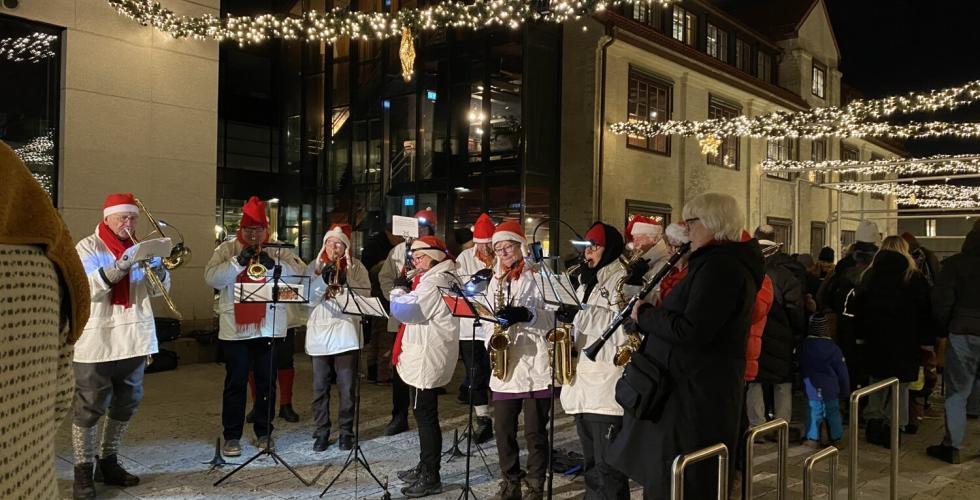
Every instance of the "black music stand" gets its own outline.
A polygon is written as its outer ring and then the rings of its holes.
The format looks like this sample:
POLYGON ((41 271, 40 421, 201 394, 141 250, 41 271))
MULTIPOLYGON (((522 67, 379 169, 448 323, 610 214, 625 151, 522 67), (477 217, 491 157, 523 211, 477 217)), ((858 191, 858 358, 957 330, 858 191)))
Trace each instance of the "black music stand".
MULTIPOLYGON (((310 281, 310 276, 294 275, 282 275, 281 251, 277 251, 271 282, 268 277, 262 282, 254 282, 236 281, 237 294, 236 299, 239 303, 274 304, 286 303, 290 304, 295 303, 304 304, 309 302, 308 296, 310 281)), ((305 479, 277 453, 273 449, 273 429, 271 425, 275 402, 272 394, 276 386, 271 380, 275 373, 275 336, 269 338, 270 342, 270 351, 269 372, 270 382, 267 397, 267 416, 270 427, 267 445, 246 461, 215 482, 212 486, 217 486, 263 455, 269 455, 275 464, 281 464, 307 487, 313 484, 305 479)), ((266 248, 292 248, 293 245, 285 243, 271 243, 261 245, 266 248)), ((277 307, 272 308, 272 325, 276 324, 277 307)))
MULTIPOLYGON (((484 293, 465 292, 456 283, 450 288, 439 287, 442 296, 453 317, 474 319, 471 336, 471 359, 475 358, 476 329, 481 327, 481 320, 496 324, 500 322, 494 314, 484 293), (483 302, 479 300, 482 296, 483 302)), ((473 437, 473 421, 474 415, 473 392, 473 384, 475 377, 475 363, 470 367, 468 394, 468 422, 464 433, 466 442, 466 453, 461 452, 458 447, 463 438, 458 438, 458 431, 454 435, 454 442, 449 450, 443 453, 443 456, 450 454, 447 463, 458 456, 466 456, 464 485, 457 500, 472 497, 477 498, 470 485, 470 477, 473 437)), ((488 472, 493 477, 486 459, 486 454, 479 443, 475 444, 488 472)))
MULTIPOLYGON (((546 308, 557 310, 563 307, 571 307, 582 311, 583 307, 567 274, 554 274, 545 263, 541 261, 537 282, 546 308)), ((556 366, 556 349, 552 347, 550 360, 551 370, 551 386, 549 432, 549 445, 547 467, 548 472, 547 481, 547 499, 551 499, 553 495, 553 483, 554 473, 552 465, 554 453, 555 412, 556 366)), ((557 313, 553 317, 553 329, 558 329, 558 322, 557 313)))
MULTIPOLYGON (((364 468, 379 487, 383 489, 382 499, 387 500, 391 498, 387 482, 382 483, 372 471, 361 447, 359 439, 360 405, 361 400, 359 367, 360 359, 360 348, 354 363, 354 392, 355 404, 354 427, 354 444, 344 464, 335 476, 319 495, 321 499, 351 465, 359 465, 364 468)), ((354 293, 354 288, 346 284, 346 300, 342 308, 343 312, 348 315, 360 317, 362 333, 369 328, 369 317, 388 317, 378 298, 360 296, 354 293)))

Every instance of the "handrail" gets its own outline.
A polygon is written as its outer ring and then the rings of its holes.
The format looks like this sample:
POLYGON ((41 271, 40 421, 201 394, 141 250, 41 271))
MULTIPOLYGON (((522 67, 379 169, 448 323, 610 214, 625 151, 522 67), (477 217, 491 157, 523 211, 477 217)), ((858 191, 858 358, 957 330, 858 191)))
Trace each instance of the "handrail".
POLYGON ((809 500, 813 498, 814 491, 813 484, 813 469, 817 463, 826 459, 830 460, 828 471, 828 500, 833 500, 837 499, 836 480, 839 457, 839 452, 837 448, 832 445, 809 456, 804 460, 803 467, 803 496, 804 500, 809 500))
POLYGON ((724 443, 719 443, 685 455, 678 455, 675 459, 672 466, 672 473, 671 496, 672 500, 684 500, 684 471, 688 465, 718 456, 718 500, 725 500, 728 495, 728 461, 729 453, 728 448, 724 443))
POLYGON ((875 392, 891 387, 891 440, 890 459, 891 463, 890 472, 890 500, 897 500, 897 490, 899 447, 899 379, 892 377, 852 392, 850 398, 849 435, 849 454, 848 475, 849 481, 848 496, 849 500, 855 500, 857 496, 857 459, 859 428, 858 424, 859 402, 861 398, 875 392))
POLYGON ((782 500, 786 497, 787 483, 787 466, 789 439, 789 423, 784 419, 779 418, 748 429, 745 434, 745 468, 743 482, 743 500, 751 500, 753 495, 754 461, 754 439, 759 435, 777 431, 779 441, 777 475, 777 500, 782 500))

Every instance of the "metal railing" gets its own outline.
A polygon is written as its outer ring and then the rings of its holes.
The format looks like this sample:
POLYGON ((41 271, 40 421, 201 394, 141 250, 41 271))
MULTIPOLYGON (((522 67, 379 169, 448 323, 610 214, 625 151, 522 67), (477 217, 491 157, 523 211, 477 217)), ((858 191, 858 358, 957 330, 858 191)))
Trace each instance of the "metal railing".
POLYGON ((830 446, 809 456, 804 460, 803 467, 803 496, 804 500, 809 500, 813 498, 814 492, 813 483, 814 477, 814 468, 817 463, 824 460, 829 459, 828 474, 828 500, 833 500, 837 499, 836 480, 839 457, 839 453, 836 447, 830 446))
POLYGON ((778 440, 777 492, 777 500, 782 500, 786 497, 787 483, 787 466, 789 439, 789 423, 784 419, 778 418, 747 430, 745 436, 745 467, 743 482, 743 500, 751 500, 753 495, 754 463, 754 442, 757 436, 770 433, 774 431, 778 432, 778 440))
POLYGON ((718 460, 718 500, 725 500, 728 496, 728 465, 729 451, 726 445, 721 443, 684 455, 678 455, 673 462, 672 469, 671 500, 684 500, 684 471, 689 465, 717 456, 718 460))
POLYGON ((858 459, 857 461, 859 428, 858 424, 859 404, 861 398, 875 392, 891 388, 891 422, 890 429, 891 433, 890 440, 890 500, 897 500, 897 490, 899 447, 899 380, 894 377, 874 383, 851 393, 850 400, 849 433, 848 496, 849 500, 857 499, 857 477, 858 459))

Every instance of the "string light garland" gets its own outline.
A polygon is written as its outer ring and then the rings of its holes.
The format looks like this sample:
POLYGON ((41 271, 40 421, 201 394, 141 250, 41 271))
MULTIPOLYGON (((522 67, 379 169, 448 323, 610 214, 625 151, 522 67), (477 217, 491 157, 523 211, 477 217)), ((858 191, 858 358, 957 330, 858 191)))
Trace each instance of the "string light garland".
MULTIPOLYGON (((54 167, 54 158, 53 153, 54 147, 53 134, 50 130, 46 135, 33 138, 28 143, 21 147, 14 149, 14 152, 27 166, 54 167)), ((29 169, 34 177, 45 190, 50 195, 54 193, 54 187, 53 176, 49 174, 29 169)))
POLYGON ((839 190, 852 193, 872 193, 886 195, 895 195, 901 199, 966 200, 971 199, 980 201, 980 187, 974 186, 963 186, 944 184, 912 184, 890 183, 867 184, 861 183, 845 183, 836 185, 839 190))
POLYGON ((23 62, 38 63, 46 59, 56 55, 51 46, 58 38, 57 36, 43 33, 36 32, 26 36, 15 38, 6 38, 0 39, 0 60, 4 59, 11 62, 23 62))
POLYGON ((402 35, 406 27, 412 33, 442 29, 469 29, 474 30, 495 26, 518 28, 525 22, 536 21, 560 23, 604 10, 608 7, 627 4, 668 5, 675 0, 560 0, 548 5, 548 11, 539 11, 540 3, 527 0, 478 0, 471 3, 453 0, 422 8, 401 8, 396 12, 363 12, 337 8, 325 12, 309 11, 300 17, 290 17, 283 14, 267 14, 256 16, 229 16, 223 19, 207 14, 196 17, 179 15, 154 0, 107 0, 108 4, 121 14, 131 18, 145 26, 151 26, 176 38, 214 39, 218 41, 233 40, 242 45, 261 42, 270 39, 303 40, 331 43, 342 37, 382 40, 402 35))
POLYGON ((764 160, 761 165, 763 171, 770 173, 783 172, 806 172, 811 171, 853 173, 870 175, 877 174, 895 174, 899 176, 940 175, 950 175, 980 173, 980 155, 936 155, 928 157, 900 159, 888 159, 864 161, 858 160, 835 160, 813 161, 779 160, 764 160))
POLYGON ((921 208, 965 209, 976 208, 980 208, 980 200, 972 200, 968 199, 964 200, 928 199, 921 199, 914 197, 898 198, 897 201, 899 205, 914 206, 921 208))

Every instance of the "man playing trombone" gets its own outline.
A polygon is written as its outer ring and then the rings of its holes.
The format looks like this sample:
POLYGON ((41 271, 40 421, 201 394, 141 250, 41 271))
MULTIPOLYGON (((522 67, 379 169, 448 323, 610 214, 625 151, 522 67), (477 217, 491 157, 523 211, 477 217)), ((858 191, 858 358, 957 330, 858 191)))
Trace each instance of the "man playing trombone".
POLYGON ((284 338, 287 330, 287 304, 235 302, 236 283, 263 283, 272 272, 278 260, 283 267, 282 275, 300 275, 305 267, 304 263, 288 249, 280 248, 265 250, 262 245, 271 244, 265 203, 253 195, 243 207, 243 212, 236 238, 224 242, 216 248, 205 270, 205 281, 213 288, 220 290, 218 307, 219 315, 219 332, 226 371, 222 404, 222 419, 224 442, 222 453, 227 456, 240 456, 241 450, 240 441, 244 427, 248 373, 253 369, 256 388, 254 427, 258 448, 274 447, 271 438, 272 427, 268 405, 275 405, 276 370, 270 368, 273 338, 284 338))
POLYGON ((138 484, 139 478, 127 472, 117 461, 118 450, 126 429, 142 398, 142 385, 147 356, 158 351, 154 319, 150 298, 169 290, 170 278, 159 258, 145 269, 136 265, 133 235, 139 212, 137 201, 130 192, 108 195, 104 202, 103 219, 94 232, 75 246, 87 274, 91 296, 90 317, 74 349, 73 368, 75 379, 72 434, 74 454, 74 474, 73 497, 77 499, 91 499, 97 497, 93 480, 113 485, 128 486, 138 484), (95 465, 95 446, 98 432, 97 421, 108 411, 103 428, 100 459, 95 465), (166 290, 152 289, 145 272, 149 267, 166 290))
MULTIPOLYGON (((562 409, 574 417, 584 456, 585 499, 629 499, 628 477, 606 463, 606 453, 610 443, 621 430, 623 409, 615 400, 615 386, 623 371, 622 363, 617 363, 617 351, 629 342, 621 326, 610 339, 610 345, 600 350, 594 362, 584 355, 579 355, 573 380, 563 388, 561 395, 562 409)), ((623 238, 614 227, 596 221, 584 237, 592 244, 585 249, 577 294, 584 307, 581 311, 561 309, 558 313, 559 322, 574 324, 575 343, 580 351, 601 336, 626 301, 623 290, 626 274, 625 266, 620 261, 623 249, 623 238)))

